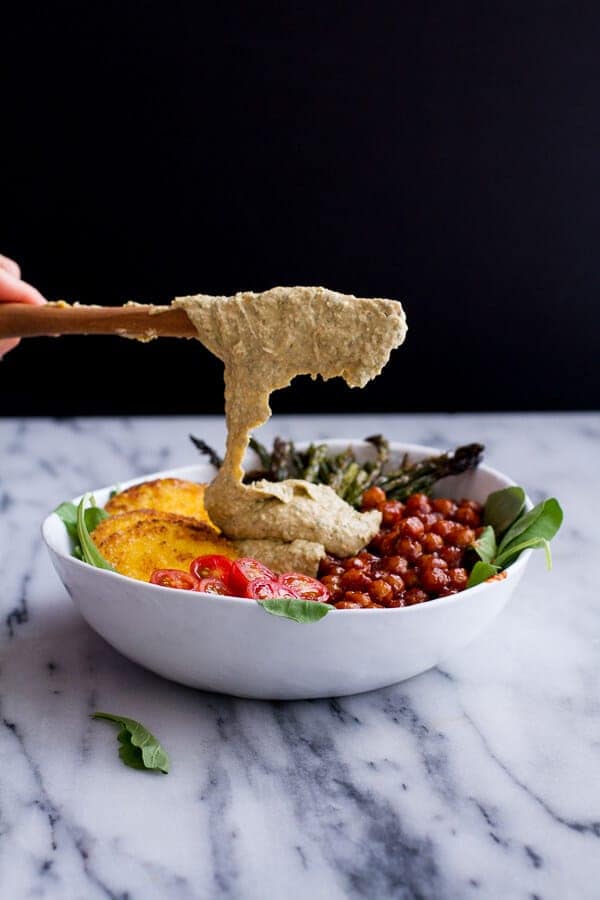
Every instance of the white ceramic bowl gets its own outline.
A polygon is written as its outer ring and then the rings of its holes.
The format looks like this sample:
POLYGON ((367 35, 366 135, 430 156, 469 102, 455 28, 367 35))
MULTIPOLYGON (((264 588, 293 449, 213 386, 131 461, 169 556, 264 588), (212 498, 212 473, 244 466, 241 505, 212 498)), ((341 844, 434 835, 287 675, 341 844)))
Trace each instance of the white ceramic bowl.
MULTIPOLYGON (((416 606, 394 609, 334 611, 318 622, 304 625, 270 615, 253 601, 159 587, 87 565, 71 556, 69 539, 62 521, 53 513, 44 522, 41 530, 55 567, 68 593, 90 626, 125 656, 165 677, 193 687, 245 697, 267 699, 297 699, 346 695, 367 691, 396 683, 432 668, 472 641, 504 607, 521 579, 531 551, 526 551, 507 571, 507 578, 416 606)), ((489 493, 515 482, 483 464, 474 471, 439 482, 438 495, 484 501, 489 493)), ((201 464, 152 474, 126 483, 123 487, 153 478, 172 476, 207 482, 214 476, 213 466, 201 464)), ((406 452, 412 461, 440 452, 427 446, 393 443, 392 460, 399 460, 406 452)), ((108 500, 110 487, 92 491, 100 506, 108 500)), ((359 440, 352 444, 366 458, 373 448, 359 440)), ((348 440, 327 441, 333 450, 346 447, 348 440)))

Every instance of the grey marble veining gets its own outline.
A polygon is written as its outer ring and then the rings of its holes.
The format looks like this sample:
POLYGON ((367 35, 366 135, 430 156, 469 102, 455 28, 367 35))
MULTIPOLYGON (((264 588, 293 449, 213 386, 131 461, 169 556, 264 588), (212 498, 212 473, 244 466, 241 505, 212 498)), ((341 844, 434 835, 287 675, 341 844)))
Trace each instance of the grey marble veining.
POLYGON ((533 498, 556 494, 565 506, 566 522, 554 548, 555 569, 548 575, 541 556, 534 558, 515 600, 476 643, 440 668, 393 688, 340 700, 266 704, 201 693, 161 680, 119 656, 81 620, 51 569, 38 532, 41 519, 56 504, 87 489, 197 460, 187 434, 193 432, 222 447, 224 431, 221 419, 0 420, 0 898, 183 900, 194 898, 373 898, 575 900, 600 897, 600 602, 597 579, 600 415, 564 415, 331 417, 279 418, 263 430, 296 438, 359 437, 381 430, 393 438, 444 446, 480 439, 487 445, 487 460, 526 486, 533 498), (172 756, 172 772, 167 778, 125 769, 117 758, 116 731, 88 717, 97 708, 138 717, 162 739, 172 756))

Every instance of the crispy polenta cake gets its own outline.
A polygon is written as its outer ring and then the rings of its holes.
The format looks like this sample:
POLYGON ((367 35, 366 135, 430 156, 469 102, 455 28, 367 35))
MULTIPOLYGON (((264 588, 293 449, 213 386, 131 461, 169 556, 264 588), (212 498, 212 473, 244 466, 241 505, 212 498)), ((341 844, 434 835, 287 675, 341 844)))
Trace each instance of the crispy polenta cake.
POLYGON ((105 506, 106 511, 112 515, 139 509, 150 509, 167 512, 200 520, 212 524, 204 507, 204 493, 206 485, 176 478, 165 478, 144 482, 130 487, 112 497, 105 506))
POLYGON ((92 533, 92 538, 102 555, 120 573, 139 580, 148 581, 154 569, 174 568, 187 570, 190 562, 197 556, 215 554, 236 558, 238 554, 232 544, 216 532, 214 528, 193 518, 151 509, 145 509, 118 513, 102 521, 92 533))

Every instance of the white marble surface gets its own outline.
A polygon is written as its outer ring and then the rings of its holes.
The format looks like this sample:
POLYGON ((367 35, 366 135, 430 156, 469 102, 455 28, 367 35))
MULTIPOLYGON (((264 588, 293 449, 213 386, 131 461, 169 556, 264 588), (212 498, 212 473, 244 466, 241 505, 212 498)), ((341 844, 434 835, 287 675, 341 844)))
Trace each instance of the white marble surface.
POLYGON ((183 900, 190 898, 432 898, 580 900, 600 897, 600 608, 598 595, 600 415, 550 415, 279 418, 264 430, 299 438, 366 435, 381 430, 391 437, 447 447, 477 439, 487 444, 487 460, 526 486, 534 499, 556 494, 564 504, 567 519, 554 548, 555 569, 548 575, 540 555, 534 559, 515 600, 479 641, 441 668, 389 689, 341 700, 277 703, 243 701, 193 691, 154 677, 118 655, 83 623, 52 571, 39 535, 39 520, 58 502, 93 487, 197 460, 187 436, 190 431, 222 446, 223 424, 217 419, 0 420, 0 626, 0 898, 183 900), (125 769, 117 758, 115 731, 88 718, 96 708, 138 717, 162 739, 173 759, 168 777, 125 769))

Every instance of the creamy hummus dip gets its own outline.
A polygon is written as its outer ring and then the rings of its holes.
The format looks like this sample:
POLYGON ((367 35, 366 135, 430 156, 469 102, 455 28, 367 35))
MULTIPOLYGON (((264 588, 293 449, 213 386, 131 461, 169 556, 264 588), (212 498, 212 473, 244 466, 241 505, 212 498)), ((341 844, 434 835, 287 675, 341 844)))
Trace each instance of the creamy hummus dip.
POLYGON ((172 305, 183 308, 198 331, 198 339, 225 364, 225 409, 228 432, 226 454, 222 468, 205 493, 205 505, 211 519, 230 538, 276 543, 302 541, 312 544, 302 568, 302 548, 295 548, 296 570, 316 572, 315 553, 345 556, 356 554, 378 532, 381 516, 378 511, 357 512, 329 487, 295 479, 276 483, 261 481, 244 486, 242 465, 251 432, 270 418, 269 394, 288 385, 296 375, 306 374, 327 379, 340 376, 352 387, 361 387, 381 372, 392 350, 403 342, 407 328, 401 304, 393 300, 356 298, 319 287, 277 287, 263 293, 242 292, 230 297, 196 296, 177 298, 172 305))

